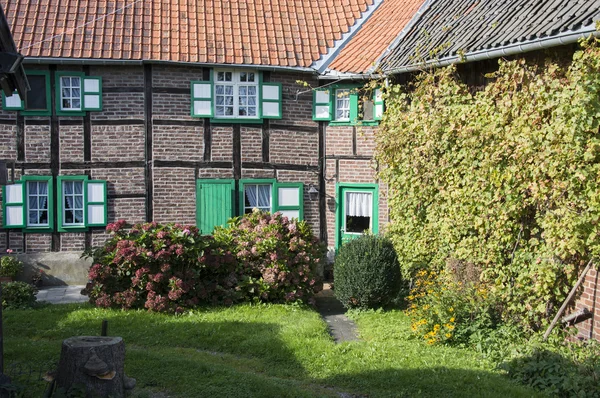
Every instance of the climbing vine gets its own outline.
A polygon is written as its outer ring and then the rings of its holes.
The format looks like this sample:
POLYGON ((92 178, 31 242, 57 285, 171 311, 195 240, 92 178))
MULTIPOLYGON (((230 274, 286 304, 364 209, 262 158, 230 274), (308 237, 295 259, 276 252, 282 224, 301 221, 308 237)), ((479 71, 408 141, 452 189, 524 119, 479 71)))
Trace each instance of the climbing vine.
POLYGON ((600 135, 600 46, 588 41, 576 52, 570 65, 563 67, 551 62, 541 65, 532 65, 522 60, 500 62, 498 71, 491 75, 492 82, 475 94, 457 78, 455 67, 449 67, 421 74, 410 90, 398 85, 389 88, 386 99, 387 111, 378 134, 377 159, 381 166, 380 176, 390 187, 389 203, 392 222, 389 228, 405 276, 412 276, 420 269, 442 269, 449 260, 474 264, 482 270, 481 279, 491 285, 503 302, 505 315, 536 327, 553 314, 576 280, 578 270, 591 258, 600 254, 600 135))

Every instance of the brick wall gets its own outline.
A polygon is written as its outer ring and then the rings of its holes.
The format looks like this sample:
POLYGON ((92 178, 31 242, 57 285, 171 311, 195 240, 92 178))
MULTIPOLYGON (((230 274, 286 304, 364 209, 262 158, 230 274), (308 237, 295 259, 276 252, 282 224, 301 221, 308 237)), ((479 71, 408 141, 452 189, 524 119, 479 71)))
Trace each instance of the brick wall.
POLYGON ((592 339, 600 340, 600 278, 597 264, 595 269, 590 269, 580 290, 581 294, 575 304, 575 311, 583 310, 585 307, 593 314, 592 318, 577 324, 578 333, 577 337, 584 339, 594 338, 592 339))

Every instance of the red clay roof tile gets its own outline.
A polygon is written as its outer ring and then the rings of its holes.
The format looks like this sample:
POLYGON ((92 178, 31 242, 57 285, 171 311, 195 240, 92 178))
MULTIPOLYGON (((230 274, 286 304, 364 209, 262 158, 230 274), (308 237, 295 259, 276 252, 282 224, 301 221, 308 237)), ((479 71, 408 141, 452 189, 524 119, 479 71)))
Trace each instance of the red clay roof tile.
POLYGON ((422 5, 425 0, 385 0, 373 13, 341 51, 334 61, 328 67, 339 72, 364 73, 372 66, 408 23, 422 5))
POLYGON ((34 57, 84 58, 146 60, 205 63, 241 63, 298 67, 308 67, 320 57, 356 23, 373 0, 330 0, 326 2, 315 0, 197 0, 48 0, 42 1, 6 0, 5 9, 17 46, 24 55, 34 57))

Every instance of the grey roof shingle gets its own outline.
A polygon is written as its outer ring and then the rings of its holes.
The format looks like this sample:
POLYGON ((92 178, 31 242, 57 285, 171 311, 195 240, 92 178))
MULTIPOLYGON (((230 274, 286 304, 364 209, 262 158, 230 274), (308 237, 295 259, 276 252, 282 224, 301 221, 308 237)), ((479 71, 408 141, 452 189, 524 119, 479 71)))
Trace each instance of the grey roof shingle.
POLYGON ((568 31, 594 31, 595 23, 600 17, 600 0, 432 0, 426 10, 408 32, 403 32, 382 60, 380 66, 386 72, 398 71, 409 66, 431 61, 466 55, 476 52, 503 48, 515 44, 551 38, 568 31))

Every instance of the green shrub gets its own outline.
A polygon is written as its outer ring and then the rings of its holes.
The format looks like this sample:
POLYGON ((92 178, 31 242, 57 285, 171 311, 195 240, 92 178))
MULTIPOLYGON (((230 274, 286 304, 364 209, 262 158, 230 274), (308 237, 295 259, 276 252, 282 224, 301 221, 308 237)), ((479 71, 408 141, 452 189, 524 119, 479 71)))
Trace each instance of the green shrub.
POLYGON ((7 277, 11 277, 13 278, 21 272, 23 268, 23 263, 14 256, 6 255, 8 256, 3 256, 0 260, 0 276, 7 277))
POLYGON ((364 235, 343 245, 336 256, 334 266, 335 295, 346 308, 359 308, 363 309, 380 307, 389 303, 398 297, 402 282, 398 260, 392 242, 388 239, 380 236, 364 235))
POLYGON ((289 302, 304 302, 314 304, 313 296, 322 289, 322 281, 318 271, 325 255, 325 247, 314 235, 312 229, 305 221, 291 220, 279 213, 271 214, 259 211, 255 211, 240 218, 231 219, 226 228, 217 227, 214 234, 215 241, 232 252, 238 262, 237 288, 245 300, 282 303, 289 302))
POLYGON ((489 287, 482 282, 459 280, 450 270, 440 272, 422 270, 416 274, 413 288, 407 298, 409 306, 405 313, 410 317, 412 331, 429 344, 443 343, 448 344, 470 344, 472 335, 480 333, 486 334, 495 329, 500 323, 500 310, 497 299, 490 291, 489 287))
POLYGON ((2 304, 3 308, 32 308, 36 301, 36 295, 35 297, 36 289, 31 285, 24 282, 8 282, 6 283, 2 283, 2 304))

